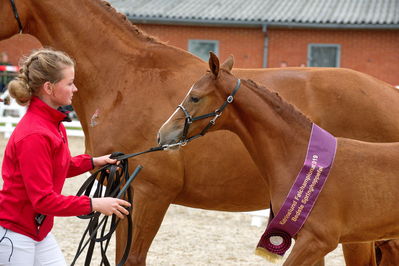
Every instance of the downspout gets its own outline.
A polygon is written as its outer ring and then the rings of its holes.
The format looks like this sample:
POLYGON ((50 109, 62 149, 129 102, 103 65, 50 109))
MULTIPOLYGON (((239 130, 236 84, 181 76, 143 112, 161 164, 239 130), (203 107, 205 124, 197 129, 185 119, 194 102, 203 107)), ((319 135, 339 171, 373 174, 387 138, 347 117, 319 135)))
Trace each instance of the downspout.
POLYGON ((268 67, 268 39, 267 24, 262 24, 262 31, 264 35, 263 57, 263 62, 262 67, 264 68, 268 67))

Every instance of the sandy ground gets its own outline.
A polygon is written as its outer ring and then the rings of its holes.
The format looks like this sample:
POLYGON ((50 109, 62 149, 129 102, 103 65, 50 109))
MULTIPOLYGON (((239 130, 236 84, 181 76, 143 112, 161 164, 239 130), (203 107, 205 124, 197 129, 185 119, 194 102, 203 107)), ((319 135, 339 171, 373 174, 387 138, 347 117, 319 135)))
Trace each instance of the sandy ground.
MULTIPOLYGON (((203 210, 171 205, 161 227, 149 251, 147 261, 148 265, 253 265, 282 265, 282 262, 274 264, 268 262, 254 254, 254 250, 265 228, 265 223, 261 227, 251 226, 252 215, 244 213, 234 213, 203 210)), ((86 221, 75 217, 60 217, 55 220, 53 233, 56 237, 68 263, 71 263, 75 255, 77 247, 87 223, 86 221)), ((86 175, 81 176, 67 180, 63 191, 64 195, 75 195, 85 179, 86 175)), ((342 253, 341 246, 326 256, 326 266, 336 266, 345 265, 342 253)), ((84 139, 80 137, 69 137, 71 151, 74 156, 84 151, 84 139)), ((1 159, 3 156, 3 152, 7 141, 0 133, 0 145, 1 159)), ((114 253, 115 240, 113 240, 108 252, 108 256, 113 263, 114 253)), ((99 251, 96 249, 91 265, 100 265, 99 251)), ((84 252, 75 265, 84 265, 84 252)))

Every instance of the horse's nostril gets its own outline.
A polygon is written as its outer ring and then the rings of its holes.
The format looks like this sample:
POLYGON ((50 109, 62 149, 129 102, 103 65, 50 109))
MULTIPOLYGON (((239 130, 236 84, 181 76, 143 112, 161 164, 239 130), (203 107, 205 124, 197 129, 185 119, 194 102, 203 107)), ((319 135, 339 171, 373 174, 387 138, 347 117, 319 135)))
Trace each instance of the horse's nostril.
POLYGON ((157 143, 160 144, 160 134, 158 131, 157 136, 157 143))

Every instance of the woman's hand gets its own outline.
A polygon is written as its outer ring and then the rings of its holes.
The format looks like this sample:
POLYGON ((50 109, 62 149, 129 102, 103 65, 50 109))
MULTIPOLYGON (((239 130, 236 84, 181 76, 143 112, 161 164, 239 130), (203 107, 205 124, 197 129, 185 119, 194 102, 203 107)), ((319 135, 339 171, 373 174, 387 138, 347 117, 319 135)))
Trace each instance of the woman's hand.
POLYGON ((111 159, 110 156, 112 154, 107 154, 109 155, 106 155, 98 157, 93 157, 93 161, 94 167, 101 167, 107 164, 114 164, 118 163, 118 161, 114 159, 111 159))
POLYGON ((124 207, 130 207, 131 205, 130 203, 124 200, 116 198, 106 197, 104 198, 91 198, 93 211, 97 211, 107 216, 114 214, 121 219, 122 219, 126 216, 123 215, 128 215, 129 211, 124 207))

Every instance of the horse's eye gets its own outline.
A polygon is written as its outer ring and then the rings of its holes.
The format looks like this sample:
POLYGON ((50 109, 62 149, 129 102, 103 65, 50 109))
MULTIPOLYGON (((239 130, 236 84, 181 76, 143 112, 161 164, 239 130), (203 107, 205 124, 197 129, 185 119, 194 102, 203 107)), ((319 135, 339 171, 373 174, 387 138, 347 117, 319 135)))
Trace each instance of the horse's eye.
POLYGON ((200 99, 196 97, 191 97, 190 100, 195 103, 197 103, 200 99))

